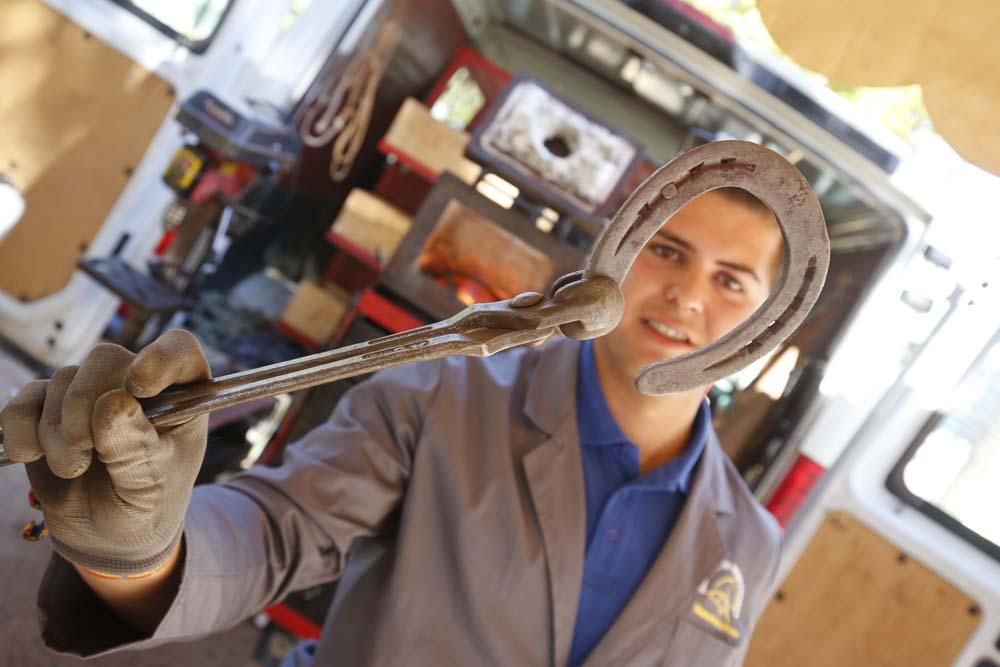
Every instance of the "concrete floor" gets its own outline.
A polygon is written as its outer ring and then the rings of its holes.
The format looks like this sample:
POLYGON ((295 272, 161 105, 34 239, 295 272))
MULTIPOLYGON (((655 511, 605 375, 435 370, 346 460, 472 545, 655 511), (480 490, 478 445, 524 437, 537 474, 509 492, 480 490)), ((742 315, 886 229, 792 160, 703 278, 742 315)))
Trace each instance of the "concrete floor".
MULTIPOLYGON (((37 587, 50 554, 48 542, 28 543, 19 538, 25 522, 40 516, 27 505, 28 484, 21 465, 0 469, 0 593, 0 662, 3 667, 59 667, 85 664, 100 667, 154 667, 180 665, 203 665, 207 667, 249 667, 255 664, 253 654, 258 632, 247 622, 224 633, 192 643, 165 646, 142 653, 123 653, 85 662, 54 655, 45 650, 40 638, 35 603, 37 587)), ((4 404, 17 389, 33 377, 29 371, 0 351, 0 405, 4 404)))

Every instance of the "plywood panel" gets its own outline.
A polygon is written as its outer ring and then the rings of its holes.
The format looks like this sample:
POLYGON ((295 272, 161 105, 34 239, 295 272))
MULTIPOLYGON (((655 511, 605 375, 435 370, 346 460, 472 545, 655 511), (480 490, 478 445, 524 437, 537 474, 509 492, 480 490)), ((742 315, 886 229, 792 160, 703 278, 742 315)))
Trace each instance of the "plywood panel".
POLYGON ((977 602, 843 511, 830 513, 771 603, 756 629, 746 663, 747 667, 772 667, 776 665, 795 665, 799 667, 938 667, 951 664, 979 623, 980 611, 977 602))
POLYGON ((1000 50, 996 46, 996 33, 1000 20, 1000 3, 988 0, 881 0, 875 3, 868 0, 758 0, 758 6, 765 25, 783 51, 801 65, 825 75, 831 82, 848 86, 897 86, 919 84, 924 104, 936 131, 965 159, 1000 176, 1000 143, 997 139, 996 107, 1000 104, 1000 50))
MULTIPOLYGON (((175 99, 171 86, 36 0, 0 0, 0 169, 24 194, 28 205, 23 219, 0 241, 0 289, 27 302, 59 291, 67 284, 80 257, 94 238, 175 99)), ((148 211, 151 218, 160 212, 148 211)))

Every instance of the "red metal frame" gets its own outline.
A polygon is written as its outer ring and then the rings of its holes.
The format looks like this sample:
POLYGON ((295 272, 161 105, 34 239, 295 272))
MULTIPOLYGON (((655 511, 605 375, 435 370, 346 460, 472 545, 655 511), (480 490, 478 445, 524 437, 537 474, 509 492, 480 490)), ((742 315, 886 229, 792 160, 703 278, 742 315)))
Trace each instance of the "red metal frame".
MULTIPOLYGON (((326 271, 326 279, 349 289, 366 288, 344 322, 331 347, 338 346, 357 317, 364 317, 392 334, 424 326, 426 322, 370 289, 381 269, 377 258, 367 251, 331 229, 326 233, 326 239, 339 250, 326 271)), ((383 139, 378 142, 378 150, 384 154, 395 156, 397 163, 387 167, 380 180, 381 189, 390 189, 402 169, 409 170, 430 186, 438 176, 413 156, 393 146, 383 139)), ((274 624, 300 639, 318 639, 322 630, 301 613, 284 604, 276 604, 266 609, 266 614, 274 624)), ((511 76, 469 48, 463 47, 457 51, 451 67, 440 80, 431 95, 431 102, 439 95, 451 74, 464 64, 474 63, 476 67, 502 81, 500 89, 511 76)), ((288 434, 303 406, 303 400, 290 410, 278 431, 261 454, 257 464, 269 465, 284 447, 288 434)), ((278 327, 281 332, 312 350, 318 349, 315 344, 287 325, 279 323, 278 327)))
POLYGON ((392 155, 404 166, 418 175, 429 183, 433 183, 437 180, 438 175, 414 156, 390 143, 385 138, 381 138, 377 144, 377 149, 385 155, 392 155))
POLYGON ((371 253, 335 231, 331 229, 326 232, 326 240, 338 250, 327 266, 325 274, 326 281, 334 283, 351 292, 366 289, 375 283, 381 270, 378 259, 371 253))
POLYGON ((274 325, 277 331, 287 338, 291 339, 308 352, 313 353, 318 352, 327 341, 316 341, 306 335, 305 333, 283 321, 279 320, 274 325))
MULTIPOLYGON (((396 162, 386 165, 374 189, 382 198, 391 201, 407 213, 414 214, 438 176, 416 157, 391 144, 383 138, 377 145, 377 150, 384 155, 396 157, 396 162)), ((466 130, 474 128, 499 96, 511 78, 510 73, 470 47, 462 46, 454 52, 451 62, 439 77, 430 93, 423 101, 429 109, 443 92, 454 73, 464 66, 485 95, 484 106, 469 123, 466 130)))
POLYGON ((450 64, 439 78, 431 92, 425 100, 427 106, 431 107, 445 89, 449 80, 460 68, 465 67, 482 91, 485 97, 484 106, 469 123, 469 128, 474 128, 511 79, 511 73, 470 47, 462 46, 455 50, 450 64))
POLYGON ((411 171, 404 165, 398 161, 391 164, 386 164, 374 189, 375 193, 381 198, 387 201, 391 201, 395 206, 412 217, 416 214, 424 200, 432 188, 432 184, 419 175, 411 171))
POLYGON ((359 300, 355 310, 357 314, 363 316, 392 334, 399 333, 424 326, 428 323, 403 308, 378 294, 369 290, 364 293, 359 300))
POLYGON ((381 267, 377 258, 373 254, 331 228, 326 234, 327 241, 333 245, 349 254, 367 269, 375 273, 379 272, 381 267))
MULTIPOLYGON (((376 257, 331 229, 326 233, 326 239, 339 250, 326 272, 327 279, 349 289, 367 288, 374 283, 381 269, 376 257)), ((422 327, 427 323, 398 305, 369 289, 365 290, 345 321, 331 347, 336 347, 357 317, 364 317, 392 334, 422 327)), ((471 48, 461 47, 456 51, 450 66, 439 79, 427 100, 429 106, 441 94, 451 76, 461 67, 466 66, 486 95, 485 110, 510 79, 510 74, 471 48)), ((437 180, 437 175, 413 156, 382 139, 378 143, 378 150, 385 155, 393 155, 398 162, 387 167, 376 190, 391 189, 401 170, 408 169, 429 185, 437 180)), ((266 609, 266 614, 274 624, 300 639, 318 639, 322 629, 299 612, 285 604, 276 604, 266 609)), ((301 407, 290 410, 278 432, 259 457, 258 463, 268 465, 282 449, 289 432, 301 407)), ((319 347, 291 327, 279 323, 278 328, 286 335, 313 350, 319 347)), ((218 186, 218 180, 202 178, 208 181, 207 187, 218 186)), ((478 113, 471 125, 480 117, 478 113)))

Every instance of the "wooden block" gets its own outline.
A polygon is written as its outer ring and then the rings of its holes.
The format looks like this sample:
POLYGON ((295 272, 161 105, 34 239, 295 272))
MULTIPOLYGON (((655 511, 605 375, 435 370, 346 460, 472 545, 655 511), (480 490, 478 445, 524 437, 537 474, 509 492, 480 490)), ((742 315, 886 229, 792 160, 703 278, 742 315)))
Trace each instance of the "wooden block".
POLYGON ((417 100, 408 97, 403 103, 385 137, 385 141, 393 147, 402 151, 425 166, 435 175, 447 170, 455 174, 467 184, 474 184, 481 171, 480 166, 464 157, 464 149, 470 137, 467 133, 454 129, 434 119, 427 108, 417 100))
POLYGON ((937 667, 953 664, 983 617, 978 602, 845 512, 833 511, 826 518, 763 615, 754 634, 746 662, 747 667, 770 667, 776 665, 800 665, 812 667, 868 666, 891 667, 937 667))
POLYGON ((400 242, 409 230, 412 222, 408 215, 374 195, 361 189, 354 189, 349 194, 337 218, 332 227, 333 231, 370 253, 380 260, 380 264, 385 265, 395 252, 400 242))
POLYGON ((301 282, 281 317, 279 325, 290 330, 302 341, 318 347, 332 338, 351 309, 351 297, 349 293, 338 287, 330 285, 324 286, 312 281, 305 280, 301 282))

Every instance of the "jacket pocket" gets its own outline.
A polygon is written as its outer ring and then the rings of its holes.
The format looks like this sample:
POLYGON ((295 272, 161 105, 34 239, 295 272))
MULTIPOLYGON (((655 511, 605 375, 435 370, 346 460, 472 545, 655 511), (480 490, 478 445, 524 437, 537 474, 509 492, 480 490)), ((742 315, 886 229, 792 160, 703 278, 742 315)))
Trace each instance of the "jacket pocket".
POLYGON ((666 667, 728 667, 736 664, 736 660, 742 649, 743 643, 747 638, 742 636, 739 640, 724 639, 693 621, 686 618, 677 621, 674 633, 667 651, 665 660, 662 664, 666 667))

